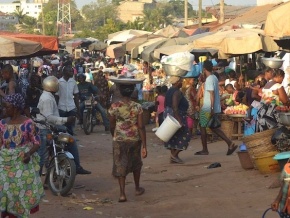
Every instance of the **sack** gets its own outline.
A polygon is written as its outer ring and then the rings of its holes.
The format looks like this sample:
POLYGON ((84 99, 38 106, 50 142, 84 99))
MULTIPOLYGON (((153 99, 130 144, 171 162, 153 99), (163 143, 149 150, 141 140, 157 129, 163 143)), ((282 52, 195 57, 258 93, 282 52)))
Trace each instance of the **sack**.
POLYGON ((214 114, 208 122, 207 127, 212 128, 210 129, 215 129, 221 127, 221 123, 218 117, 218 114, 214 114))

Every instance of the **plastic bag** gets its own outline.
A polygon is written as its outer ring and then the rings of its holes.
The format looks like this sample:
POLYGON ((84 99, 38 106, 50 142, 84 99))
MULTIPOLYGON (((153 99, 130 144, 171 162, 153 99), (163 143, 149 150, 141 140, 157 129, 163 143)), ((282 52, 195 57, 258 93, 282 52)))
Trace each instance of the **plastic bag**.
POLYGON ((192 67, 192 64, 194 60, 194 55, 189 52, 180 52, 167 56, 163 56, 161 60, 162 65, 163 64, 167 64, 170 65, 177 66, 181 69, 188 71, 191 71, 192 67))
POLYGON ((219 119, 217 114, 214 114, 208 122, 207 127, 212 128, 210 129, 215 129, 221 127, 221 123, 219 119))

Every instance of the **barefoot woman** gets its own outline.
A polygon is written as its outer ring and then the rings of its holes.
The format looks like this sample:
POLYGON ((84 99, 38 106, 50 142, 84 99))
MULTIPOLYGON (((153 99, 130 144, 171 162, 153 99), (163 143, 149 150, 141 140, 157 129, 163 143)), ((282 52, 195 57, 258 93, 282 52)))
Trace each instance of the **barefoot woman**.
POLYGON ((135 85, 129 84, 120 84, 119 89, 122 96, 120 101, 113 103, 109 109, 110 119, 110 128, 113 139, 113 176, 117 177, 120 185, 120 195, 119 202, 123 202, 127 201, 125 190, 125 180, 128 173, 133 172, 135 185, 135 195, 142 195, 145 190, 139 186, 140 175, 142 166, 141 153, 143 158, 146 158, 147 154, 146 141, 146 136, 145 127, 143 123, 143 113, 141 105, 131 100, 130 97, 134 90, 135 85))

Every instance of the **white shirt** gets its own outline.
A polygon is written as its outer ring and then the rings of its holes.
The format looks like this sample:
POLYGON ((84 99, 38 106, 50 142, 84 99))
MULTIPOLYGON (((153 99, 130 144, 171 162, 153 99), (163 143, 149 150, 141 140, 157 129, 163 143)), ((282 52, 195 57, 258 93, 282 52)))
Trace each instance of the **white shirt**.
MULTIPOLYGON (((37 108, 39 108, 41 114, 37 114, 37 119, 45 121, 45 117, 48 123, 55 125, 62 125, 66 123, 67 122, 67 118, 65 117, 60 117, 59 114, 58 108, 54 97, 51 92, 43 91, 42 95, 40 97, 39 102, 37 106, 37 108)), ((39 125, 37 126, 41 129, 45 129, 47 128, 41 125, 39 125)))
POLYGON ((68 112, 76 108, 76 106, 74 100, 74 94, 78 94, 79 92, 79 90, 76 82, 73 78, 69 78, 69 79, 67 82, 63 77, 59 79, 59 89, 57 93, 55 93, 59 96, 58 109, 68 112))

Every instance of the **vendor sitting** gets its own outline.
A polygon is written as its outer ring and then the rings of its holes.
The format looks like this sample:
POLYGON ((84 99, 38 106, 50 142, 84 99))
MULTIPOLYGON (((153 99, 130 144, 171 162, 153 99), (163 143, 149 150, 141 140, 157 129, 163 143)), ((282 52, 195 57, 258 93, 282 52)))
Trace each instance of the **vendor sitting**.
POLYGON ((232 84, 227 84, 225 87, 225 91, 226 91, 221 97, 221 102, 223 106, 224 107, 233 106, 238 104, 240 103, 236 101, 236 99, 238 92, 239 91, 235 90, 232 84))

